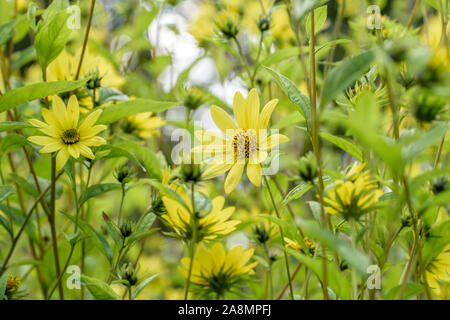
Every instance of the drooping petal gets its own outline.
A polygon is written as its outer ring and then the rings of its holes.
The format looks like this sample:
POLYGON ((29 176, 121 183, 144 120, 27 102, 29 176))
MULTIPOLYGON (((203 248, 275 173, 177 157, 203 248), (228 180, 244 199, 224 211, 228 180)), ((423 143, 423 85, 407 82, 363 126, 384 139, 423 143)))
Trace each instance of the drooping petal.
POLYGON ((77 145, 79 144, 75 144, 73 145, 68 145, 67 148, 69 153, 73 158, 78 159, 80 154, 80 151, 77 145))
POLYGON ((221 108, 213 105, 210 110, 211 112, 211 116, 213 120, 217 126, 222 132, 227 133, 227 130, 236 130, 237 128, 236 124, 235 123, 231 117, 221 108))
POLYGON ((58 171, 62 169, 67 161, 69 157, 69 154, 67 148, 61 148, 56 157, 56 168, 58 171))
POLYGON ((233 164, 230 164, 225 163, 221 164, 213 164, 209 165, 203 173, 202 176, 206 179, 210 179, 219 176, 223 174, 232 168, 233 164))
POLYGON ((225 181, 225 190, 226 194, 230 193, 235 189, 239 182, 242 176, 245 165, 246 164, 239 163, 235 163, 229 172, 225 181))
POLYGON ((262 177, 261 172, 262 171, 261 168, 260 164, 248 164, 247 167, 247 176, 252 184, 258 187, 261 185, 261 181, 262 177))
POLYGON ((90 148, 81 143, 78 144, 78 145, 80 152, 81 155, 89 159, 94 159, 95 157, 93 153, 90 148))
POLYGON ((278 99, 273 99, 266 104, 261 113, 259 119, 259 123, 258 125, 259 129, 266 129, 270 120, 272 113, 278 102, 278 99))
POLYGON ((75 95, 71 95, 69 99, 67 107, 68 121, 71 124, 72 128, 76 128, 78 123, 79 117, 79 104, 77 99, 75 95))

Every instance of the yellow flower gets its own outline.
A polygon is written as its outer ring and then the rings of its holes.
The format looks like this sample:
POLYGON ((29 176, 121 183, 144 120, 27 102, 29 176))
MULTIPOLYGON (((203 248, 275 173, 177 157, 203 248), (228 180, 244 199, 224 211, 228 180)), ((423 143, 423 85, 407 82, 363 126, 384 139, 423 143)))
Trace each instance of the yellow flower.
MULTIPOLYGON (((242 246, 236 246, 227 253, 221 242, 216 242, 209 251, 202 243, 197 247, 196 254, 192 267, 191 282, 202 287, 208 292, 213 292, 219 295, 222 295, 241 280, 242 276, 254 274, 253 268, 257 265, 257 262, 247 264, 253 255, 254 249, 243 250, 242 246)), ((190 258, 182 258, 179 270, 186 279, 188 276, 188 271, 190 263, 190 258)))
POLYGON ((11 274, 10 274, 7 280, 6 285, 6 292, 11 292, 16 290, 21 286, 21 282, 19 278, 14 276, 11 274))
POLYGON ((324 200, 325 204, 325 209, 328 213, 333 214, 341 215, 346 219, 357 219, 362 215, 374 209, 375 206, 383 192, 380 188, 379 190, 376 183, 371 176, 369 171, 363 171, 365 164, 359 164, 355 163, 347 173, 344 181, 340 180, 336 181, 334 187, 328 191, 324 200))
MULTIPOLYGON (((230 207, 224 208, 225 198, 221 196, 219 196, 211 200, 212 207, 210 212, 199 219, 197 228, 198 232, 198 241, 215 239, 216 237, 225 235, 230 233, 236 229, 235 226, 241 222, 237 220, 229 220, 234 211, 235 207, 230 207)), ((183 187, 175 188, 174 184, 170 187, 175 190, 181 197, 189 208, 189 210, 177 201, 163 195, 162 200, 168 213, 162 215, 162 218, 174 229, 177 234, 185 239, 190 239, 192 236, 192 220, 191 222, 192 203, 190 197, 183 187)))
POLYGON ((64 166, 70 156, 76 159, 81 155, 90 159, 94 159, 94 155, 89 147, 93 146, 97 146, 107 143, 104 139, 95 135, 106 129, 106 125, 94 125, 103 110, 98 109, 88 115, 83 122, 78 127, 79 117, 79 105, 76 97, 72 95, 69 100, 67 108, 61 98, 54 96, 52 100, 52 111, 42 108, 42 115, 46 123, 35 119, 30 119, 29 122, 34 126, 38 127, 40 131, 47 136, 31 136, 27 140, 44 147, 39 151, 42 153, 49 153, 58 152, 56 159, 57 170, 61 170, 64 166))
POLYGON ((146 138, 150 138, 155 135, 155 137, 159 135, 158 127, 159 128, 166 124, 166 121, 161 118, 156 116, 152 116, 152 112, 145 112, 141 113, 131 116, 129 116, 124 126, 124 131, 127 133, 132 133, 144 139, 146 138))
POLYGON ((267 137, 267 127, 273 111, 278 101, 277 99, 269 101, 260 114, 260 101, 256 89, 252 89, 245 100, 239 91, 234 95, 233 109, 236 122, 222 109, 216 106, 211 106, 211 116, 217 126, 224 134, 219 134, 208 131, 199 131, 195 133, 202 145, 193 149, 193 152, 199 152, 203 154, 203 160, 208 160, 209 164, 203 175, 206 179, 216 177, 228 171, 229 172, 225 181, 225 192, 228 194, 235 189, 242 176, 245 166, 247 166, 247 175, 251 183, 259 187, 262 179, 262 169, 260 164, 266 159, 270 150, 282 143, 290 141, 285 135, 276 134, 267 137), (205 159, 210 155, 211 159, 205 159))
POLYGON ((433 293, 438 296, 441 294, 441 290, 440 283, 450 283, 450 245, 447 245, 443 251, 431 262, 427 266, 425 272, 425 276, 427 280, 428 285, 432 288, 433 293))
MULTIPOLYGON (((298 251, 304 251, 303 247, 295 240, 292 240, 286 237, 284 237, 285 245, 286 247, 291 248, 298 251)), ((307 247, 308 251, 313 252, 315 248, 315 246, 314 242, 313 242, 306 237, 304 237, 304 242, 307 247)))

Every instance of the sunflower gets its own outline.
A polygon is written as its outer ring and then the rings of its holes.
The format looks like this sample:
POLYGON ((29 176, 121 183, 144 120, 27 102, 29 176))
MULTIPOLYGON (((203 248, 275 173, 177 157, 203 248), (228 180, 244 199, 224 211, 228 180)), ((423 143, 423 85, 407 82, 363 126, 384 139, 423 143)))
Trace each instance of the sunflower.
POLYGON ((337 214, 342 216, 346 219, 357 219, 364 214, 374 209, 379 199, 383 193, 382 189, 378 189, 377 184, 370 174, 368 170, 363 171, 365 164, 359 164, 355 163, 348 171, 344 179, 345 180, 337 180, 332 189, 329 189, 324 199, 325 205, 325 210, 330 214, 337 214))
POLYGON ((124 125, 123 129, 126 133, 130 133, 135 134, 141 138, 145 139, 146 138, 150 138, 155 135, 156 136, 160 135, 158 129, 166 124, 166 121, 161 118, 156 116, 152 116, 152 112, 145 112, 141 113, 131 116, 130 115, 124 125))
POLYGON ((213 178, 229 171, 225 183, 225 192, 228 194, 234 190, 240 181, 245 167, 247 166, 247 175, 251 183, 256 186, 260 186, 262 178, 262 169, 260 164, 267 158, 268 152, 280 144, 290 140, 285 136, 278 133, 267 137, 267 127, 273 111, 278 101, 277 99, 269 101, 260 113, 260 102, 256 89, 252 89, 245 100, 239 91, 234 95, 233 109, 236 122, 222 109, 216 106, 211 106, 211 117, 223 134, 219 134, 209 131, 196 131, 197 138, 201 141, 201 145, 194 148, 192 152, 200 152, 209 165, 203 174, 204 178, 213 178))
POLYGON ((94 155, 89 147, 93 146, 97 146, 107 143, 104 139, 95 135, 106 129, 106 125, 94 125, 103 110, 98 109, 88 115, 83 122, 78 127, 79 117, 79 105, 76 96, 72 95, 68 102, 67 109, 61 97, 54 96, 52 100, 52 111, 46 109, 42 109, 42 115, 46 123, 35 119, 28 120, 33 126, 38 127, 40 131, 47 136, 32 136, 27 139, 31 142, 43 146, 40 153, 49 153, 58 152, 56 158, 56 164, 57 170, 61 170, 64 166, 70 156, 76 159, 81 155, 89 159, 94 159, 94 155))
MULTIPOLYGON (((216 242, 209 251, 202 243, 197 248, 196 253, 192 268, 191 282, 205 289, 207 293, 213 293, 222 296, 234 286, 241 281, 243 276, 254 274, 253 268, 257 265, 257 262, 247 264, 253 255, 254 249, 243 250, 242 246, 236 246, 227 253, 221 242, 216 242)), ((190 263, 190 258, 182 258, 179 270, 186 279, 188 276, 188 271, 190 263)))
MULTIPOLYGON (((197 241, 215 239, 216 237, 225 235, 230 233, 236 229, 235 226, 241 222, 237 220, 229 220, 234 211, 235 207, 230 207, 224 208, 225 198, 221 196, 218 196, 211 200, 211 211, 198 220, 198 234, 197 241)), ((162 219, 170 225, 179 236, 185 239, 191 239, 193 233, 191 220, 192 204, 190 197, 183 187, 176 188, 174 185, 169 186, 176 191, 181 197, 189 208, 189 210, 179 202, 163 195, 162 200, 168 213, 162 215, 162 219)))

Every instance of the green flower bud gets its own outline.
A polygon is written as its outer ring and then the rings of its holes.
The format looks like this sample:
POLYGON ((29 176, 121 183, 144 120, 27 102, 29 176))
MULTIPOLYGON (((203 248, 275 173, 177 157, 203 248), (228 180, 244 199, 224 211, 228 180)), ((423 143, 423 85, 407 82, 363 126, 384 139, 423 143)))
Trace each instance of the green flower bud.
POLYGON ((125 263, 124 263, 120 269, 120 279, 125 281, 124 285, 128 287, 134 286, 138 282, 137 271, 135 271, 131 263, 127 262, 125 263))
POLYGON ((125 184, 129 182, 131 180, 132 174, 132 170, 125 164, 115 169, 115 177, 119 183, 125 184))
POLYGON ((129 237, 133 232, 132 225, 130 223, 126 222, 127 223, 123 223, 120 228, 121 235, 125 238, 129 237))
POLYGON ((258 23, 258 27, 261 32, 264 32, 270 29, 270 19, 268 18, 262 18, 258 23))
POLYGON ((421 94, 418 99, 413 111, 414 116, 419 122, 423 123, 427 123, 431 122, 437 118, 441 111, 445 103, 440 99, 429 94, 421 94))
POLYGON ((441 176, 440 178, 433 181, 432 184, 431 188, 433 193, 434 194, 436 195, 445 191, 447 187, 448 183, 448 182, 444 176, 441 176))
POLYGON ((306 156, 301 158, 299 162, 297 168, 298 166, 299 173, 302 179, 306 181, 312 182, 317 175, 317 170, 316 161, 314 156, 312 152, 309 152, 306 156))

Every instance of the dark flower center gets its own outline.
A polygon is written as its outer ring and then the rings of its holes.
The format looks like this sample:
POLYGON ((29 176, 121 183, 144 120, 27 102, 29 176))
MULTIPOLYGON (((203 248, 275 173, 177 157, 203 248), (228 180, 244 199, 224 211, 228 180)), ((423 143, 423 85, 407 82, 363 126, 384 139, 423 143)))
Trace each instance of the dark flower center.
POLYGON ((77 129, 72 128, 72 129, 65 130, 62 135, 62 140, 64 144, 70 145, 74 144, 80 141, 80 135, 77 130, 77 129))

